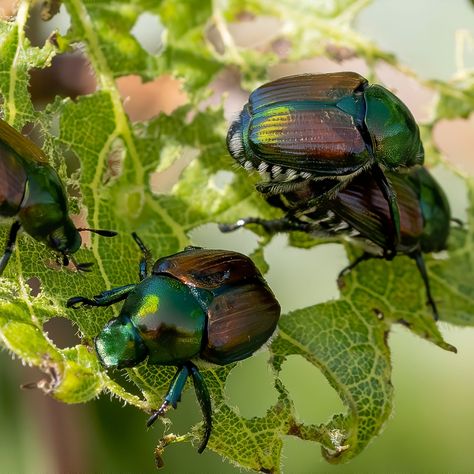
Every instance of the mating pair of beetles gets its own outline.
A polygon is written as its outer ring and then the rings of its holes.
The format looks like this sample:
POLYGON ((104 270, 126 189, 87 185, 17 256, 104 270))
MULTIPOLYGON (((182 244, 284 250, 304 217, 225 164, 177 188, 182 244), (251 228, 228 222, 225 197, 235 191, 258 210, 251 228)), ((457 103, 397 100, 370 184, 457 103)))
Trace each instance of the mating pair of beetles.
MULTIPOLYGON (((369 243, 376 256, 391 259, 398 253, 408 254, 415 259, 424 281, 429 302, 437 319, 437 313, 421 253, 445 249, 449 229, 450 213, 445 194, 422 165, 424 156, 418 128, 412 115, 401 101, 382 86, 369 84, 358 74, 346 72, 333 74, 292 76, 265 84, 253 92, 238 119, 231 125, 228 135, 228 151, 247 171, 256 170, 267 179, 256 187, 270 203, 286 212, 284 219, 269 221, 253 218, 242 219, 235 224, 222 224, 220 228, 226 232, 251 223, 261 224, 271 232, 298 230, 336 235, 356 232, 369 243)), ((149 276, 150 252, 137 235, 132 234, 143 255, 139 265, 140 282, 104 291, 94 297, 76 296, 68 300, 67 307, 106 306, 125 300, 119 315, 108 323, 95 340, 97 354, 105 367, 132 367, 146 360, 150 364, 178 366, 162 405, 149 418, 149 426, 171 406, 176 407, 188 377, 192 378, 204 418, 204 435, 198 451, 204 450, 211 434, 212 423, 211 400, 205 382, 193 361, 201 359, 221 366, 247 358, 267 341, 276 327, 280 313, 280 306, 259 271, 248 257, 235 252, 188 247, 183 251, 156 261, 149 276)), ((0 265, 0 274, 10 257, 19 227, 57 252, 66 265, 70 259, 78 270, 89 270, 90 264, 78 264, 70 256, 81 246, 79 231, 88 230, 110 237, 114 232, 92 229, 76 229, 68 215, 66 194, 57 174, 48 164, 42 151, 2 121, 0 131, 0 215, 15 217, 0 265)), ((364 253, 349 269, 372 254, 364 253)))

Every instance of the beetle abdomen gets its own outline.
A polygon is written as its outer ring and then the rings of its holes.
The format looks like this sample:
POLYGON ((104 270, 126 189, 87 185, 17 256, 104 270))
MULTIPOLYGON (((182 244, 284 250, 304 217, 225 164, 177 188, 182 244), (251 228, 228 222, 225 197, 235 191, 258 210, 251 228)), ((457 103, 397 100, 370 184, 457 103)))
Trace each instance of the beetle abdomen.
POLYGON ((27 177, 23 164, 16 153, 0 142, 0 215, 7 217, 14 216, 18 212, 24 195, 27 177))

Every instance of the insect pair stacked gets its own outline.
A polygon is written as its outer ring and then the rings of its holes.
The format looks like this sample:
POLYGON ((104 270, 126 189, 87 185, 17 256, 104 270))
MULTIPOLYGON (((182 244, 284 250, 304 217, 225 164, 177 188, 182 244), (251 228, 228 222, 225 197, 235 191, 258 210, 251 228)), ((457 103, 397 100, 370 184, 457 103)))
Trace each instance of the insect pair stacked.
POLYGON ((380 85, 371 85, 357 73, 342 72, 318 75, 301 75, 285 77, 263 85, 254 91, 239 116, 230 127, 227 142, 230 155, 248 171, 257 170, 265 180, 256 186, 270 204, 283 210, 286 214, 282 219, 270 221, 252 217, 240 220, 235 224, 220 224, 221 231, 231 231, 249 224, 261 224, 269 233, 297 230, 326 235, 355 235, 367 241, 367 250, 341 274, 364 260, 375 257, 391 259, 398 253, 409 255, 415 260, 426 289, 427 299, 437 321, 438 313, 431 291, 422 253, 443 250, 446 246, 451 219, 449 205, 443 190, 423 166, 424 152, 418 127, 410 111, 396 96, 380 85))
MULTIPOLYGON (((151 258, 150 252, 136 234, 132 234, 143 255, 139 265, 140 282, 104 291, 91 299, 81 296, 72 297, 66 302, 66 307, 95 306, 104 307, 125 300, 118 317, 111 320, 95 339, 96 350, 102 364, 108 368, 134 367, 147 359, 148 364, 177 366, 177 371, 161 406, 152 415, 148 421, 149 426, 171 406, 176 408, 188 377, 192 378, 204 418, 204 435, 198 451, 203 452, 211 434, 212 422, 211 399, 205 383, 193 358, 219 365, 225 365, 249 357, 266 342, 275 330, 280 314, 280 306, 259 271, 249 257, 236 252, 188 247, 182 252, 156 260, 150 275, 147 264, 151 258)), ((86 230, 108 237, 116 235, 113 231, 76 228, 69 216, 65 189, 58 175, 48 163, 47 157, 38 147, 5 122, 0 119, 0 216, 14 218, 4 254, 0 261, 0 276, 4 270, 13 251, 18 232, 22 228, 32 237, 53 249, 67 266, 70 260, 79 271, 90 271, 91 263, 77 263, 71 255, 77 251, 81 244, 80 232, 86 230)))

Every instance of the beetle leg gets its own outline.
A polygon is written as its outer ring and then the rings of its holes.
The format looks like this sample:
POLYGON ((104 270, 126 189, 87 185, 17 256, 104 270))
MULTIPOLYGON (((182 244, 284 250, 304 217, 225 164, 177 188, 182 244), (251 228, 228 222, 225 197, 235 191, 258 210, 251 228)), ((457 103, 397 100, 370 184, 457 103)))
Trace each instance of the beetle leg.
POLYGON ((384 259, 384 257, 380 255, 375 255, 368 252, 364 252, 352 262, 352 263, 345 267, 339 272, 337 280, 339 281, 340 279, 352 270, 358 265, 362 262, 365 261, 376 258, 379 259, 384 259))
POLYGON ((22 225, 16 220, 11 226, 4 253, 0 260, 0 276, 2 275, 5 268, 10 258, 13 251, 17 236, 18 232, 22 225))
POLYGON ((197 367, 191 362, 186 362, 184 365, 178 368, 171 382, 167 393, 162 404, 159 409, 153 412, 147 422, 147 427, 150 427, 160 416, 164 416, 171 405, 175 409, 178 403, 181 399, 181 395, 186 383, 187 378, 191 375, 195 389, 196 394, 203 414, 205 431, 203 439, 198 449, 198 453, 202 453, 206 446, 210 437, 212 426, 212 409, 210 396, 206 385, 197 367))
POLYGON ((102 307, 111 305, 127 298, 127 297, 136 285, 137 284, 130 284, 128 285, 122 286, 107 290, 97 295, 93 296, 93 299, 89 299, 81 296, 70 297, 65 305, 69 308, 77 309, 81 306, 91 306, 102 307))
POLYGON ((410 255, 415 261, 424 283, 427 299, 427 303, 431 306, 433 313, 434 320, 437 321, 439 320, 439 315, 436 304, 432 296, 430 286, 429 279, 424 261, 423 255, 422 255, 421 251, 417 251, 410 255))
POLYGON ((451 217, 450 221, 458 225, 458 227, 463 228, 464 228, 464 223, 461 219, 453 217, 451 217))
POLYGON ((143 242, 135 232, 132 232, 132 236, 142 252, 143 256, 139 264, 139 276, 140 282, 148 276, 148 272, 149 262, 152 258, 151 251, 147 248, 143 242))
POLYGON ((202 453, 206 447, 212 431, 212 408, 210 395, 204 380, 197 367, 193 363, 189 362, 187 364, 190 371, 198 400, 200 405, 204 420, 204 436, 198 449, 198 453, 202 453))
POLYGON ((147 427, 150 427, 156 420, 159 416, 164 416, 166 412, 171 405, 174 408, 176 408, 179 401, 187 379, 190 374, 190 369, 186 364, 178 368, 171 382, 166 395, 162 404, 159 409, 153 412, 153 413, 147 421, 147 427))
POLYGON ((377 163, 370 169, 375 180, 388 204, 394 229, 391 253, 396 253, 396 250, 400 241, 400 213, 396 194, 387 178, 377 163))
POLYGON ((248 225, 249 224, 256 224, 262 226, 264 230, 271 234, 282 232, 298 231, 309 232, 314 228, 311 224, 303 222, 297 219, 286 216, 280 219, 268 220, 255 217, 249 217, 241 219, 232 224, 218 224, 220 231, 226 233, 231 232, 248 225))

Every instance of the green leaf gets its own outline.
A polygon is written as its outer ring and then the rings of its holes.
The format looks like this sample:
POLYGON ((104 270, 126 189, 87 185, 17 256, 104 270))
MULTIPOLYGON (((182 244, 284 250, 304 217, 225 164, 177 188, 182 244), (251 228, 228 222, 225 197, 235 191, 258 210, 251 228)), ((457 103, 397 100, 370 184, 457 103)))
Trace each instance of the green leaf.
MULTIPOLYGON (((227 127, 222 110, 200 105, 217 73, 227 67, 238 68, 243 85, 249 88, 266 78, 269 67, 279 59, 269 48, 256 50, 237 47, 228 32, 226 20, 237 21, 241 12, 272 15, 287 23, 280 36, 292 43, 291 60, 325 53, 327 42, 350 47, 373 66, 380 60, 399 66, 396 59, 353 31, 350 23, 366 2, 343 0, 332 2, 272 2, 261 0, 230 2, 227 9, 219 2, 133 1, 92 1, 68 0, 63 2, 71 18, 71 28, 62 41, 85 54, 97 79, 98 91, 75 100, 59 98, 40 111, 34 109, 28 90, 30 69, 48 67, 54 54, 60 54, 49 40, 42 48, 32 47, 24 33, 30 2, 21 2, 16 20, 0 22, 0 80, 1 116, 19 129, 27 122, 39 123, 48 155, 74 196, 71 207, 80 211, 88 227, 117 230, 121 235, 112 239, 84 235, 85 243, 77 255, 78 262, 95 262, 91 273, 85 275, 56 265, 56 256, 26 234, 20 236, 13 256, 0 282, 0 336, 2 345, 23 361, 44 370, 46 378, 37 385, 58 400, 68 403, 83 403, 105 391, 148 413, 160 405, 175 368, 143 365, 124 371, 107 373, 97 361, 92 342, 104 324, 118 313, 118 307, 66 310, 65 301, 73 295, 92 296, 112 287, 136 282, 140 253, 129 233, 136 231, 158 258, 188 246, 190 230, 207 223, 233 222, 244 216, 279 217, 281 212, 267 205, 254 189, 256 178, 237 168, 226 152, 225 138, 227 127), (132 123, 127 116, 115 82, 118 77, 137 73, 146 81, 162 74, 180 77, 190 102, 169 115, 160 115, 145 123, 132 123), (146 52, 130 31, 144 11, 156 15, 164 29, 162 47, 156 55, 146 52), (79 331, 83 343, 60 350, 48 336, 43 324, 55 317, 68 318, 79 331), (168 193, 157 193, 150 184, 151 177, 182 161, 183 169, 168 193), (209 41, 210 27, 223 35, 223 52, 209 41), (80 163, 80 170, 67 177, 66 162, 71 155, 80 163), (40 281, 40 294, 33 295, 28 282, 34 277, 40 281), (110 173, 110 158, 119 160, 119 172, 110 173)), ((247 419, 226 403, 225 382, 233 366, 201 368, 213 400, 213 431, 208 448, 244 467, 262 472, 280 472, 282 437, 288 435, 319 442, 328 461, 334 463, 346 461, 359 454, 391 416, 392 394, 389 337, 392 324, 402 324, 418 335, 447 350, 455 350, 443 337, 425 303, 425 289, 412 259, 399 256, 391 262, 378 260, 364 262, 341 280, 341 298, 284 314, 270 348, 278 398, 263 416, 247 419), (295 414, 291 397, 277 376, 285 358, 296 353, 320 369, 343 401, 347 412, 334 414, 328 422, 317 426, 303 423, 295 414)), ((474 183, 466 177, 470 205, 466 225, 452 230, 446 253, 425 256, 433 292, 443 321, 461 325, 474 324, 474 183)), ((427 82, 441 97, 432 123, 446 117, 465 116, 472 105, 474 86, 467 80, 457 83, 427 82)), ((264 250, 271 239, 259 230, 261 240, 252 256, 262 272, 269 269, 264 250)), ((290 234, 290 245, 307 248, 329 242, 300 233, 290 234)), ((203 426, 199 422, 186 435, 167 438, 165 443, 200 440, 203 426)), ((432 138, 432 124, 424 129, 429 161, 440 160, 432 138)), ((359 250, 351 243, 344 243, 351 260, 359 250)), ((0 238, 5 240, 9 225, 2 226, 0 238)))

